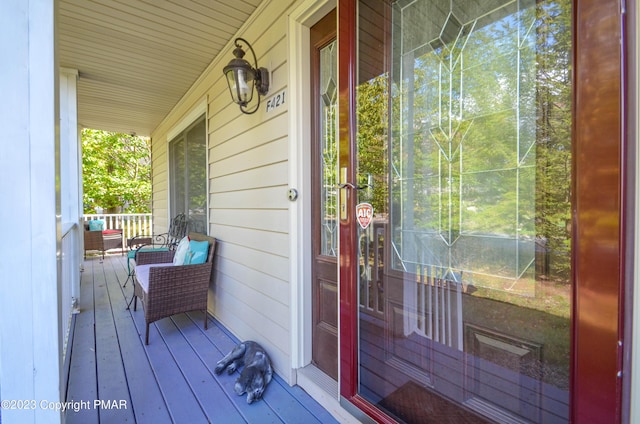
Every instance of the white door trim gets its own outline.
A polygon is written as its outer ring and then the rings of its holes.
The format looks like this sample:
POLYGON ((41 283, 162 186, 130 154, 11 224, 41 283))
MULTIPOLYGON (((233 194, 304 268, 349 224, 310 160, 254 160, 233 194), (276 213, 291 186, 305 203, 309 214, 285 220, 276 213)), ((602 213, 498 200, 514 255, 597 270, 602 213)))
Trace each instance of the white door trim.
POLYGON ((289 77, 289 174, 290 188, 296 189, 299 194, 297 200, 290 202, 290 225, 289 230, 290 238, 291 328, 291 364, 293 369, 301 368, 311 363, 312 335, 311 248, 311 225, 310 124, 310 53, 309 49, 310 37, 310 28, 336 6, 336 0, 306 0, 288 15, 288 28, 289 44, 288 49, 289 77))

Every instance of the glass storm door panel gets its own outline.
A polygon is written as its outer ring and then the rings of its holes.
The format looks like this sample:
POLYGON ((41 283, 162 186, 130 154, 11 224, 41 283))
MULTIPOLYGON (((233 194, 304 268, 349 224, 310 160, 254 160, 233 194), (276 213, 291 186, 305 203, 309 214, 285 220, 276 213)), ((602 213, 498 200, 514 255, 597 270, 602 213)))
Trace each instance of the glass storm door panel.
POLYGON ((372 205, 372 221, 361 223, 358 230, 359 344, 358 394, 390 415, 405 422, 420 422, 421 417, 442 417, 450 422, 513 422, 546 423, 569 422, 569 406, 571 262, 570 216, 572 147, 571 1, 451 0, 361 0, 358 6, 358 73, 356 90, 358 203, 372 205))

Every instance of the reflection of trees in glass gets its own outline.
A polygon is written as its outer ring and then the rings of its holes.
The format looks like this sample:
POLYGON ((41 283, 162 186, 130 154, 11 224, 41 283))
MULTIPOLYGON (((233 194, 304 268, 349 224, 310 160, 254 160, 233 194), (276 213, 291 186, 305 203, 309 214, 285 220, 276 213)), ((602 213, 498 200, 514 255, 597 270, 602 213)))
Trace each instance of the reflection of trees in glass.
POLYGON ((570 241, 571 161, 572 86, 571 81, 571 2, 567 0, 544 3, 539 9, 537 29, 537 60, 538 64, 537 81, 537 152, 536 228, 541 241, 546 244, 547 259, 545 273, 555 279, 569 281, 570 261, 570 241))
POLYGON ((190 221, 190 230, 206 233, 206 212, 207 199, 206 186, 207 182, 206 175, 206 162, 207 158, 206 147, 206 126, 204 118, 202 118, 170 142, 171 209, 170 214, 174 216, 180 213, 185 213, 190 221))
MULTIPOLYGON (((571 99, 570 68, 570 1, 530 3, 531 7, 519 10, 511 3, 459 26, 457 35, 448 39, 426 40, 424 33, 440 34, 438 24, 432 31, 422 18, 409 17, 395 37, 408 37, 394 45, 411 46, 395 59, 393 80, 398 83, 393 102, 399 102, 399 114, 392 113, 392 155, 394 220, 403 231, 394 233, 394 241, 405 259, 418 261, 417 252, 407 248, 410 243, 400 241, 410 231, 428 241, 429 255, 436 264, 512 278, 520 276, 534 261, 534 240, 544 247, 537 252, 546 265, 537 272, 568 279, 569 259, 569 235, 567 230, 570 208, 571 99), (487 249, 513 256, 510 262, 482 263, 488 256, 477 249, 478 236, 487 240, 487 249)), ((412 4, 411 14, 416 15, 427 2, 412 4)))
MULTIPOLYGON (((188 186, 186 192, 187 193, 188 215, 189 219, 200 224, 194 224, 194 227, 198 225, 200 226, 204 223, 206 215, 206 203, 207 199, 206 194, 206 129, 204 120, 198 125, 189 131, 186 136, 187 144, 187 155, 188 163, 187 174, 188 186)), ((195 230, 206 232, 206 228, 191 228, 195 230)))
POLYGON ((171 169, 170 173, 171 177, 171 194, 172 208, 171 215, 174 216, 180 213, 186 213, 184 190, 186 186, 185 172, 186 166, 185 141, 183 137, 179 137, 181 138, 172 141, 170 145, 170 149, 171 169))
POLYGON ((388 117, 387 112, 388 92, 386 75, 380 75, 358 86, 356 90, 356 110, 358 126, 357 138, 358 160, 358 169, 357 174, 361 179, 357 184, 362 185, 371 182, 373 189, 359 191, 359 201, 366 201, 372 205, 376 214, 382 214, 387 213, 388 186, 387 181, 387 155, 386 150, 388 117), (366 180, 370 174, 372 181, 366 180))

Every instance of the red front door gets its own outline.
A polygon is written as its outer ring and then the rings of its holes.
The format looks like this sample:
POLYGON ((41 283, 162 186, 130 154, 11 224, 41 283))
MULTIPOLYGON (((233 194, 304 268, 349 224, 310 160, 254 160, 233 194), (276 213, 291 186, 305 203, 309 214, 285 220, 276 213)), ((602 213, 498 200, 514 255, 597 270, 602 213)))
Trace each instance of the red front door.
POLYGON ((466 422, 583 422, 616 422, 619 418, 618 342, 621 338, 621 167, 619 16, 615 1, 573 3, 569 1, 511 2, 344 0, 339 3, 340 138, 339 142, 340 226, 341 394, 379 420, 422 422, 425 418, 466 422), (371 223, 362 226, 355 214, 364 203, 373 209, 371 223), (604 34, 595 40, 586 34, 604 34), (589 81, 599 81, 596 91, 589 81))
POLYGON ((312 215, 312 266, 313 312, 312 362, 322 371, 337 381, 338 377, 338 311, 337 266, 338 244, 337 200, 336 192, 337 146, 335 134, 337 115, 337 65, 336 12, 333 10, 312 27, 310 32, 312 121, 311 154, 312 195, 311 199, 312 215))

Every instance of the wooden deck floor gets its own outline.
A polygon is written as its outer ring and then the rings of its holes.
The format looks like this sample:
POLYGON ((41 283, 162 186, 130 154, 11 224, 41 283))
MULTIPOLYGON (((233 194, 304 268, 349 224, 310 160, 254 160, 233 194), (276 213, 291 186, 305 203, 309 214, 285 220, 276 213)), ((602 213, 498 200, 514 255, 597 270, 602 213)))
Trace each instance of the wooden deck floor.
POLYGON ((98 256, 89 257, 84 262, 81 284, 81 311, 76 317, 71 343, 67 394, 70 410, 66 412, 66 423, 178 423, 333 423, 338 422, 300 387, 291 387, 277 375, 267 388, 263 400, 248 405, 245 396, 237 396, 232 389, 237 375, 214 375, 215 363, 238 342, 221 324, 210 318, 208 331, 203 330, 202 315, 198 313, 183 314, 160 320, 150 327, 150 345, 144 346, 144 320, 142 308, 138 304, 138 311, 127 310, 127 303, 133 292, 132 284, 122 287, 126 279, 126 256, 108 255, 103 262, 98 256))

